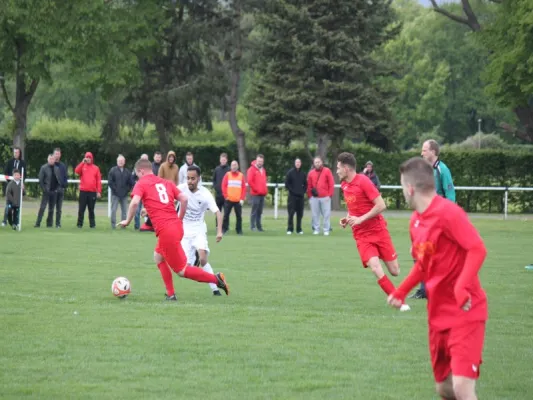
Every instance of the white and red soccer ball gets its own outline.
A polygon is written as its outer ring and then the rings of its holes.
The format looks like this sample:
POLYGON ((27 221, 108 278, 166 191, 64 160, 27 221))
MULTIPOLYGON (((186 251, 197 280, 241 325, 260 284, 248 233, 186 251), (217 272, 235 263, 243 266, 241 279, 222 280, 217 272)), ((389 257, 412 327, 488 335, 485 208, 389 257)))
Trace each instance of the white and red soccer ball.
POLYGON ((118 277, 113 281, 112 286, 112 292, 114 296, 122 299, 126 297, 130 294, 131 290, 131 285, 128 279, 124 277, 118 277))

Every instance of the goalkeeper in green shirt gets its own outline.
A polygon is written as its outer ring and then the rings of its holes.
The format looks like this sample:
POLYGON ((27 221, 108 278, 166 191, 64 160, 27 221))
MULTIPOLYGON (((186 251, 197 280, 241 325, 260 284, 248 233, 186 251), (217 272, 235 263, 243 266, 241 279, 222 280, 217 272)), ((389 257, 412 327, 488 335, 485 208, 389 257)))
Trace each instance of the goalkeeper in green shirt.
MULTIPOLYGON (((439 145, 436 141, 431 139, 424 142, 422 147, 421 156, 433 165, 433 170, 437 194, 454 202, 456 201, 455 190, 451 173, 448 167, 439 159, 440 151, 439 145)), ((422 299, 427 298, 424 284, 422 283, 419 289, 409 298, 422 299)))

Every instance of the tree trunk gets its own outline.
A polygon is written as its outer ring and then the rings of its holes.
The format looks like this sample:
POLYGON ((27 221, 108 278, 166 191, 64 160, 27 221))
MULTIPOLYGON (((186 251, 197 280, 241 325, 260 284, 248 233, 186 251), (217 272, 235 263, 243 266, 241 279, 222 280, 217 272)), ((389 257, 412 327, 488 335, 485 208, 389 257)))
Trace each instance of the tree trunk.
POLYGON ((318 134, 316 139, 317 141, 317 152, 316 156, 317 156, 321 157, 325 164, 327 160, 327 153, 330 142, 328 134, 318 134))
POLYGON ((517 116, 521 124, 524 128, 523 131, 518 131, 515 135, 519 138, 530 143, 533 143, 533 105, 529 106, 525 106, 517 107, 513 110, 517 116))
POLYGON ((158 118, 154 123, 155 125, 159 141, 160 150, 163 155, 163 159, 165 160, 166 155, 171 149, 170 136, 163 121, 158 118))
POLYGON ((15 107, 14 114, 15 122, 13 134, 13 146, 20 148, 24 158, 27 159, 27 156, 25 152, 25 145, 27 122, 27 107, 15 107))

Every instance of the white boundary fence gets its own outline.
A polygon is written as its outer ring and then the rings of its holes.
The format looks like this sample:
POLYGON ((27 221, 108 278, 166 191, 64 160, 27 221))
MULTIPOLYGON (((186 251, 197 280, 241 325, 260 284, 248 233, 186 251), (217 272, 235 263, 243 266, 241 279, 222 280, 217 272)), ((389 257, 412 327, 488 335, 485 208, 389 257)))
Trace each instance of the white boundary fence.
MULTIPOLYGON (((456 186, 455 190, 489 191, 495 191, 504 192, 504 219, 507 219, 508 215, 508 198, 509 192, 522 192, 533 191, 533 187, 515 187, 493 186, 475 187, 477 186, 456 186)), ((268 183, 267 186, 271 188, 275 188, 274 193, 274 218, 277 219, 279 212, 279 207, 280 191, 285 189, 284 183, 268 183)), ((401 185, 381 185, 380 190, 386 189, 387 190, 397 190, 401 189, 401 185)), ((111 190, 108 190, 108 217, 111 217, 111 190)), ((25 183, 38 183, 38 179, 31 178, 25 179, 25 183)), ((81 180, 68 180, 69 184, 76 183, 74 184, 79 184, 81 180)), ((212 182, 201 182, 205 186, 212 186, 212 182)), ((108 181, 106 180, 102 180, 102 185, 107 185, 108 181)), ((341 188, 338 183, 334 188, 341 188)))

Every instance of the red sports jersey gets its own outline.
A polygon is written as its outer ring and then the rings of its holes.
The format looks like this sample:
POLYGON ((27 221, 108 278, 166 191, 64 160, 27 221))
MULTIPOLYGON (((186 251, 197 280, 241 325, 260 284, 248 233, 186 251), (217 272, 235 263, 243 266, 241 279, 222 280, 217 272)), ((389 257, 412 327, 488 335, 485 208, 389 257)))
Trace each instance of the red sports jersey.
POLYGON ((151 174, 139 179, 134 188, 131 195, 133 196, 137 195, 141 197, 142 204, 145 207, 157 236, 166 226, 178 224, 181 226, 181 221, 176 214, 175 202, 178 198, 180 192, 173 182, 151 174))
MULTIPOLYGON (((344 194, 344 198, 347 205, 347 209, 350 216, 355 216, 359 217, 369 212, 374 206, 373 202, 380 194, 378 190, 367 176, 363 174, 356 174, 353 180, 350 183, 345 181, 341 183, 341 188, 344 194)), ((362 237, 372 235, 386 229, 386 222, 382 215, 380 214, 375 217, 368 220, 359 225, 353 226, 352 231, 355 237, 362 237)))
MULTIPOLYGON (((410 223, 410 232, 412 243, 411 253, 416 262, 410 275, 405 281, 412 280, 406 286, 415 285, 421 280, 425 282, 428 301, 428 317, 430 327, 436 330, 443 330, 463 325, 469 322, 487 320, 488 316, 487 298, 478 278, 477 273, 486 255, 485 247, 481 238, 463 210, 456 204, 440 196, 435 196, 430 205, 423 213, 413 212, 410 223), (469 295, 471 299, 471 310, 464 312, 461 307, 466 303, 469 295)), ((402 295, 408 288, 403 285, 397 290, 402 295)))

